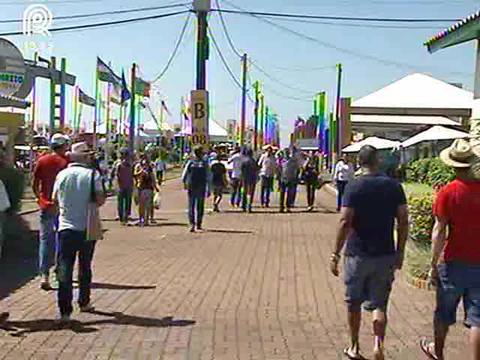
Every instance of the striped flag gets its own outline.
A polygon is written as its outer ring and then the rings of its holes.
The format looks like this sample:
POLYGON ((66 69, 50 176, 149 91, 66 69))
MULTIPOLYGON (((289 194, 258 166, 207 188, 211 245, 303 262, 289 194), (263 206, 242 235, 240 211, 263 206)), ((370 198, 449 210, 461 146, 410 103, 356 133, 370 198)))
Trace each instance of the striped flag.
POLYGON ((150 97, 151 85, 150 83, 140 78, 136 78, 135 85, 135 94, 138 95, 145 97, 150 97))
POLYGON ((97 72, 98 80, 103 82, 107 82, 113 84, 121 84, 121 78, 115 74, 113 70, 103 61, 98 57, 97 58, 97 72))
POLYGON ((89 106, 95 107, 96 103, 95 98, 93 98, 84 93, 81 89, 79 89, 78 98, 79 103, 89 106))

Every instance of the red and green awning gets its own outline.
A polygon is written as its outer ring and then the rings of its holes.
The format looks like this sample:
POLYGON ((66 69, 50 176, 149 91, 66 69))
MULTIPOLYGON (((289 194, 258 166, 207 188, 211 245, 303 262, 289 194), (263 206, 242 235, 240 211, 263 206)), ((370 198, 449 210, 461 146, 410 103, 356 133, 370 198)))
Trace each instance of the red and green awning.
POLYGON ((442 49, 480 38, 480 11, 477 12, 458 22, 452 26, 429 39, 424 45, 427 46, 429 52, 432 53, 438 50, 442 49))

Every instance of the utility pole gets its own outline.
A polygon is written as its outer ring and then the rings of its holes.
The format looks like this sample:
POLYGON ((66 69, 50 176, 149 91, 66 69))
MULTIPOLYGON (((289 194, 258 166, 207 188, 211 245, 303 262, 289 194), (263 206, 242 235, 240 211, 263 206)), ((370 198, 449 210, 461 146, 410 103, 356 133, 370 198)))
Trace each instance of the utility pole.
POLYGON ((258 127, 259 129, 259 124, 260 96, 260 88, 259 90, 260 85, 258 81, 256 81, 253 86, 254 86, 255 92, 255 100, 254 121, 254 150, 257 151, 258 149, 259 142, 259 138, 258 133, 259 135, 258 127))
POLYGON ((193 0, 193 8, 197 15, 197 72, 196 91, 191 91, 192 119, 192 142, 195 144, 202 144, 208 146, 209 140, 209 104, 206 80, 207 72, 207 61, 209 57, 208 22, 208 15, 211 10, 211 0, 193 0))
POLYGON ((247 86, 247 54, 244 54, 242 58, 242 92, 241 113, 240 144, 245 146, 245 140, 246 118, 246 108, 247 86))
MULTIPOLYGON (((50 81, 50 112, 49 131, 50 139, 54 133, 55 129, 55 125, 56 93, 56 82, 53 76, 53 74, 51 78, 50 81)), ((51 74, 52 74, 56 71, 56 58, 52 56, 50 60, 50 64, 49 65, 51 74)))
MULTIPOLYGON (((339 154, 341 151, 341 133, 343 130, 340 124, 340 105, 341 93, 342 71, 342 64, 338 63, 337 66, 337 88, 336 107, 335 111, 336 131, 333 138, 335 140, 334 144, 334 148, 333 155, 339 154)), ((336 158, 332 159, 332 163, 336 163, 336 158)))
POLYGON ((193 7, 197 15, 197 83, 196 90, 206 90, 206 62, 208 58, 208 46, 209 48, 207 34, 208 25, 208 21, 207 17, 209 12, 210 12, 211 6, 210 0, 193 0, 193 7))
POLYGON ((131 101, 130 114, 129 137, 129 153, 132 160, 134 155, 135 145, 134 146, 135 138, 135 125, 136 95, 135 90, 136 72, 136 65, 137 64, 133 63, 131 71, 131 101))

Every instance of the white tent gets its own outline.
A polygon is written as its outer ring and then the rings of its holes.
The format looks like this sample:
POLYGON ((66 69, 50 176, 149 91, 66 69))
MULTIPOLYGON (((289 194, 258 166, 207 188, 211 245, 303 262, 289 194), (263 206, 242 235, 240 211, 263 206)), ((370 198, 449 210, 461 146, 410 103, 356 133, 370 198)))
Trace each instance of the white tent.
POLYGON ((425 74, 418 73, 414 73, 403 78, 377 91, 357 100, 352 103, 352 107, 411 108, 434 108, 443 109, 447 108, 466 109, 471 109, 473 104, 473 93, 437 79, 425 74))
POLYGON ((359 151, 363 146, 368 145, 372 146, 379 150, 390 149, 396 148, 400 146, 400 142, 390 140, 376 137, 369 137, 359 142, 355 143, 343 148, 342 152, 347 153, 354 153, 359 151))
POLYGON ((441 126, 433 126, 427 130, 420 133, 408 139, 402 143, 402 146, 406 148, 413 145, 423 142, 427 141, 444 140, 450 140, 464 138, 468 138, 469 134, 465 132, 452 129, 441 126))
POLYGON ((456 126, 462 125, 458 122, 450 119, 446 117, 438 116, 410 116, 388 115, 351 115, 351 121, 355 126, 356 124, 373 125, 378 124, 393 125, 397 124, 402 125, 433 125, 456 126))

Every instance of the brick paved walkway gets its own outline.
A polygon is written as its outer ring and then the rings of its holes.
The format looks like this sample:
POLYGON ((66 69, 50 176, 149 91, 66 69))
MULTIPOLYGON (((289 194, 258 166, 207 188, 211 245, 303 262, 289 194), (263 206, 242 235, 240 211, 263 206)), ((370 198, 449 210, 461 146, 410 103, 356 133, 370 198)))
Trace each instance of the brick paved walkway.
MULTIPOLYGON (((110 202, 103 213, 108 230, 105 240, 99 243, 95 258, 93 300, 98 310, 97 314, 73 314, 76 321, 70 329, 58 329, 52 320, 56 317, 55 293, 40 292, 37 279, 29 282, 0 302, 0 308, 8 307, 11 313, 10 331, 0 330, 0 359, 300 359, 342 359, 341 351, 347 342, 342 283, 329 274, 327 264, 338 218, 332 211, 333 198, 323 191, 319 199, 320 211, 310 214, 298 212, 286 215, 268 212, 247 215, 232 211, 220 214, 208 214, 205 224, 210 231, 203 234, 188 235, 184 210, 185 198, 177 181, 165 185, 159 226, 142 229, 121 227, 114 221, 114 203, 110 202)), ((400 277, 396 283, 392 298, 387 343, 387 354, 390 359, 424 359, 417 345, 422 334, 429 334, 434 300, 432 293, 412 288, 400 277)), ((449 359, 466 359, 465 332, 458 324, 449 337, 449 359)), ((370 326, 366 323, 362 331, 362 343, 366 356, 370 355, 370 326)), ((35 215, 30 219, 35 227, 35 215)), ((305 202, 301 193, 300 202, 305 202)))

